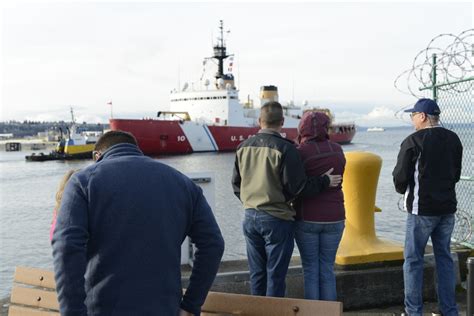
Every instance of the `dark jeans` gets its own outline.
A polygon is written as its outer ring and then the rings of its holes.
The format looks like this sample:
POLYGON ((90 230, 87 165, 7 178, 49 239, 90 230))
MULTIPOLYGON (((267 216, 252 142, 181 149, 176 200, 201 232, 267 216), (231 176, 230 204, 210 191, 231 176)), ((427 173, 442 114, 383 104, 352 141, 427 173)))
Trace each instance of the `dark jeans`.
POLYGON ((417 316, 423 314, 423 300, 422 296, 423 290, 423 274, 424 254, 425 248, 429 238, 431 237, 436 264, 436 268, 438 287, 438 297, 440 310, 444 316, 458 316, 458 311, 455 299, 455 283, 456 281, 454 263, 450 252, 450 240, 453 230, 455 222, 455 215, 435 216, 421 216, 408 213, 406 227, 406 235, 404 253, 405 260, 404 262, 405 308, 408 314, 417 316))
POLYGON ((245 218, 243 222, 243 229, 246 241, 248 262, 250 271, 251 295, 281 297, 285 296, 286 285, 285 280, 290 260, 293 252, 294 244, 294 222, 280 219, 269 214, 263 211, 258 211, 254 209, 247 209, 245 212, 245 218))

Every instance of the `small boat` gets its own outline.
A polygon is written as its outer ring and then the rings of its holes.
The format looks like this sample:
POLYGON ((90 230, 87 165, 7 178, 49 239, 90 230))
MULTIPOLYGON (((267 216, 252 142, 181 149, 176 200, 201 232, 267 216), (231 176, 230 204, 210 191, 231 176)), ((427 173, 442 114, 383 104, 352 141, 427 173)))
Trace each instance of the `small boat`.
POLYGON ((385 129, 381 127, 370 127, 372 128, 368 128, 367 131, 368 132, 381 132, 385 131, 385 129))
POLYGON ((56 160, 68 160, 87 159, 91 159, 92 157, 92 153, 84 153, 72 155, 58 152, 56 151, 52 151, 48 154, 43 154, 45 153, 41 152, 38 154, 34 153, 24 157, 28 161, 33 161, 38 162, 56 160))
POLYGON ((14 151, 21 151, 22 145, 20 142, 9 142, 5 143, 5 149, 7 152, 14 151))
POLYGON ((24 158, 28 161, 38 161, 59 160, 90 159, 92 156, 92 152, 100 134, 96 132, 86 132, 78 133, 73 110, 71 106, 71 115, 72 121, 67 133, 67 137, 65 139, 62 135, 55 149, 48 154, 41 153, 37 154, 34 153, 24 158))

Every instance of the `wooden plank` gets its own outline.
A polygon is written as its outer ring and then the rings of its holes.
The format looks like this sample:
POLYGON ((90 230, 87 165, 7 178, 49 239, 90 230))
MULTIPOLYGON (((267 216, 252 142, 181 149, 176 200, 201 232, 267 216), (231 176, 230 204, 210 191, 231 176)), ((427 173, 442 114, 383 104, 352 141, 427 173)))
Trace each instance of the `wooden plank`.
POLYGON ((243 315, 240 313, 230 313, 212 312, 204 312, 202 311, 200 315, 203 316, 236 316, 243 315))
POLYGON ((54 273, 50 271, 40 269, 24 267, 19 266, 15 268, 14 282, 20 283, 42 287, 46 288, 55 289, 56 287, 54 277, 54 273))
POLYGON ((38 308, 45 308, 59 311, 59 305, 56 292, 38 289, 22 287, 18 286, 14 286, 11 293, 11 302, 17 304, 30 306, 38 308))
POLYGON ((9 308, 8 316, 60 316, 60 312, 47 311, 43 311, 38 309, 34 309, 20 306, 10 305, 9 308))
POLYGON ((307 316, 305 315, 337 316, 342 315, 342 302, 336 302, 309 300, 300 299, 280 298, 256 296, 236 294, 213 292, 209 292, 206 300, 202 308, 203 311, 215 311, 231 313, 239 313, 246 316, 271 316, 275 315, 284 316, 307 316))

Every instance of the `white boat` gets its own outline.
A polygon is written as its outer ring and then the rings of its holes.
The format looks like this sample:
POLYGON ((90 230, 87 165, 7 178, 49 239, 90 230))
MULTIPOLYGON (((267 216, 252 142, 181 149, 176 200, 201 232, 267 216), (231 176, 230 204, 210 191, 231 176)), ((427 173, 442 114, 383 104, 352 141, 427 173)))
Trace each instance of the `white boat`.
POLYGON ((370 127, 372 128, 368 128, 367 131, 368 132, 381 132, 385 131, 385 129, 381 127, 370 127))

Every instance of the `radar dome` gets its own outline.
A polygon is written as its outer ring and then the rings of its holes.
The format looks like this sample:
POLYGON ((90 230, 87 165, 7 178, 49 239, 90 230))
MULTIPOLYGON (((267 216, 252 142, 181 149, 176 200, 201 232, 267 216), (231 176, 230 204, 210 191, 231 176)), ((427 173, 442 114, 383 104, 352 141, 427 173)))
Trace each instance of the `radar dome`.
POLYGON ((223 88, 224 86, 224 80, 223 78, 219 78, 217 81, 217 87, 219 88, 223 88))

